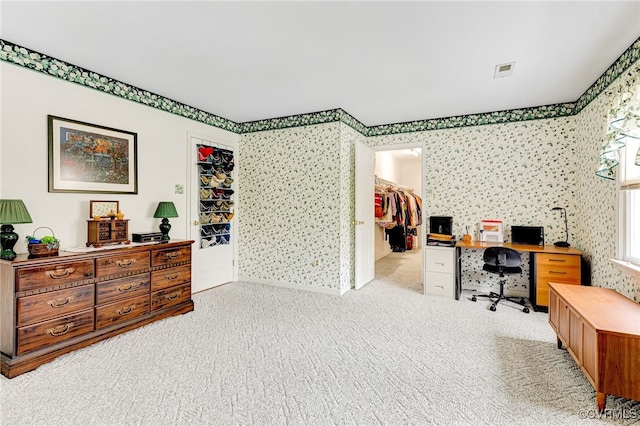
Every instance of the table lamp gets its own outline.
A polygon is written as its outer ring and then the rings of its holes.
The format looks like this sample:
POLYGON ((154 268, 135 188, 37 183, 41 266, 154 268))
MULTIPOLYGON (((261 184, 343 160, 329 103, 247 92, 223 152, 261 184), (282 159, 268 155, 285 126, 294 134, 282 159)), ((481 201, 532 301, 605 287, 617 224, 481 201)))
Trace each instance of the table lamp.
POLYGON ((562 211, 564 215, 565 229, 565 241, 559 241, 554 243, 555 246, 560 247, 570 247, 570 245, 568 242, 568 227, 567 220, 566 209, 562 207, 555 207, 551 209, 553 210, 551 211, 562 211))
POLYGON ((178 217, 177 211, 173 202, 167 201, 161 201, 158 205, 153 218, 163 218, 159 227, 162 234, 161 241, 167 241, 170 239, 169 234, 171 227, 168 218, 178 217))
POLYGON ((4 199, 0 201, 0 244, 1 250, 0 255, 0 259, 12 260, 17 256, 13 249, 18 239, 18 234, 14 232, 14 228, 12 224, 23 223, 32 223, 32 219, 22 200, 10 200, 4 199))

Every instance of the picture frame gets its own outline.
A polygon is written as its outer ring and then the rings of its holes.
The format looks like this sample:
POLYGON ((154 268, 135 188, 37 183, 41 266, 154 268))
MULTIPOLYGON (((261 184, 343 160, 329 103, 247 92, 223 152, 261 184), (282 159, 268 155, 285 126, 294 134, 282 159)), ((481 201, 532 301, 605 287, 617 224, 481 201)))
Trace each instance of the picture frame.
POLYGON ((109 212, 113 212, 115 215, 119 210, 119 201, 95 200, 90 200, 90 208, 89 217, 92 218, 98 216, 101 218, 109 218, 109 212))
POLYGON ((137 133, 112 128, 50 115, 48 115, 48 192, 56 192, 138 194, 137 177, 137 133))

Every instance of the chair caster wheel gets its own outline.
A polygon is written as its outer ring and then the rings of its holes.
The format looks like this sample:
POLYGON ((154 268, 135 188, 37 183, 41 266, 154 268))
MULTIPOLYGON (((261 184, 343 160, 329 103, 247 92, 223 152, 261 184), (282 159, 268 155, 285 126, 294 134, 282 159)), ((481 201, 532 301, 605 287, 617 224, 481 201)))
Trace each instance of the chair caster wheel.
POLYGON ((474 303, 475 302, 477 301, 477 298, 474 294, 471 299, 474 303))
POLYGON ((496 306, 492 304, 490 307, 491 312, 492 311, 496 311, 496 306))
POLYGON ((524 307, 522 311, 525 313, 529 313, 530 311, 528 307, 524 307))
POLYGON ((523 307, 525 305, 525 301, 526 300, 522 299, 519 301, 519 305, 520 303, 523 307))

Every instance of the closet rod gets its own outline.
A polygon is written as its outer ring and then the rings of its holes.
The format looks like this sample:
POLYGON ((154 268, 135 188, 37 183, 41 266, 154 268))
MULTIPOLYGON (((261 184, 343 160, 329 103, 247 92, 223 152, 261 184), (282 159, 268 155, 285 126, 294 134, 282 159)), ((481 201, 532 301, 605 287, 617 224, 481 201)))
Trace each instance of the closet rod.
POLYGON ((378 184, 390 186, 397 188, 409 190, 409 191, 413 192, 413 188, 395 183, 378 177, 379 176, 375 175, 375 184, 378 184))

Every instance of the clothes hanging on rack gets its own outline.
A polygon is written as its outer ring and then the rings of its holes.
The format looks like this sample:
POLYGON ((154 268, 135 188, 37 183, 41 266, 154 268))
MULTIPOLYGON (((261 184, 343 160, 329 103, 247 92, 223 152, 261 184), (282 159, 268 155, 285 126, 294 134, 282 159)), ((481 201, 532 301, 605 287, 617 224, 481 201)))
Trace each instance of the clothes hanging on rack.
POLYGON ((408 244, 408 237, 412 235, 416 235, 415 228, 422 224, 422 201, 420 197, 414 194, 412 189, 383 180, 376 177, 376 182, 374 194, 374 205, 375 219, 379 226, 385 228, 385 234, 393 251, 401 252, 412 248, 412 242, 408 244))

